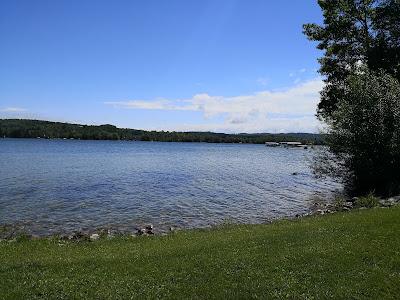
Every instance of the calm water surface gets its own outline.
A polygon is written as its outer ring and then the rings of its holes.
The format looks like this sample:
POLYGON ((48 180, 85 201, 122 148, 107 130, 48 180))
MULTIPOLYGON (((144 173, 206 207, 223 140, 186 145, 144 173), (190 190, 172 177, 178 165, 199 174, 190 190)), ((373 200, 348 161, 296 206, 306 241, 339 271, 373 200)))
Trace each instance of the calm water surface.
POLYGON ((205 227, 226 221, 233 222, 259 223, 275 218, 290 216, 309 211, 311 197, 319 194, 327 197, 340 187, 332 182, 315 180, 308 166, 313 150, 268 148, 263 145, 147 142, 8 139, 0 139, 0 224, 22 224, 29 232, 37 234, 53 234, 81 229, 88 230, 100 227, 109 227, 122 230, 129 230, 146 223, 153 223, 156 229, 163 230, 171 226, 184 228, 205 227))

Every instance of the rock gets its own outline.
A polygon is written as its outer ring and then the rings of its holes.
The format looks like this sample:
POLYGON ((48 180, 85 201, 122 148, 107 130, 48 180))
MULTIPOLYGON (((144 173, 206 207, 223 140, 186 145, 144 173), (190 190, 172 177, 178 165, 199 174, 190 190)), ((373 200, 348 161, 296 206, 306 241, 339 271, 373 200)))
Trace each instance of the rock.
POLYGON ((67 238, 70 240, 75 240, 77 241, 87 239, 88 236, 81 232, 82 231, 79 231, 75 232, 67 238))
POLYGON ((350 208, 346 207, 343 207, 343 211, 350 211, 350 208))
POLYGON ((100 235, 96 233, 90 235, 90 240, 93 241, 98 240, 100 237, 100 235))
POLYGON ((107 239, 111 239, 115 237, 115 236, 114 232, 109 229, 107 231, 107 239))
POLYGON ((154 234, 153 231, 153 226, 154 225, 150 224, 145 227, 146 233, 151 235, 154 234))
POLYGON ((146 233, 146 229, 138 229, 137 232, 138 237, 139 236, 147 234, 146 233))
POLYGON ((385 200, 387 199, 381 199, 380 201, 379 199, 380 206, 385 207, 390 207, 394 205, 394 203, 390 201, 388 200, 390 199, 385 200))
POLYGON ((351 200, 351 202, 355 203, 359 198, 357 197, 353 197, 351 200))
POLYGON ((323 215, 325 214, 325 211, 321 209, 317 209, 316 212, 316 214, 323 215))
POLYGON ((346 201, 343 205, 343 207, 348 208, 353 208, 353 203, 349 201, 347 203, 346 201))
POLYGON ((399 203, 400 203, 400 196, 394 196, 396 197, 391 197, 386 200, 394 204, 399 203))
POLYGON ((387 199, 380 199, 379 202, 382 207, 390 207, 395 205, 399 203, 400 203, 400 196, 394 196, 396 197, 391 197, 387 199))

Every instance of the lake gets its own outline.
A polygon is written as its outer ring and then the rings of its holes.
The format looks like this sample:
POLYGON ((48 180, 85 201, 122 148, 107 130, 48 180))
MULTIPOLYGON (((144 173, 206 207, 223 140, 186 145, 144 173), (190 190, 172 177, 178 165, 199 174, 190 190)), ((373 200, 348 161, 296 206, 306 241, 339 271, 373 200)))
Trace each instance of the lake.
POLYGON ((309 211, 312 198, 316 196, 328 197, 341 186, 328 180, 316 180, 308 166, 314 150, 275 148, 249 144, 166 143, 156 142, 99 141, 25 139, 0 139, 0 224, 18 224, 30 233, 44 235, 74 231, 79 229, 88 230, 102 227, 133 231, 136 226, 152 223, 157 231, 163 231, 171 226, 181 228, 206 227, 224 222, 259 223, 277 218, 295 216, 309 211))

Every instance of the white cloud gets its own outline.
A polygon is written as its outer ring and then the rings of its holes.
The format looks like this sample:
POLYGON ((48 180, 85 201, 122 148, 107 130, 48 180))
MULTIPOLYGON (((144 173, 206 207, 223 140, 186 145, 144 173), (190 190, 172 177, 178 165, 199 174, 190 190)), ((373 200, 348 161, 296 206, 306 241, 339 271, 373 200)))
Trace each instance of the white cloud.
POLYGON ((0 109, 0 112, 15 113, 22 112, 26 112, 27 110, 23 108, 17 107, 5 107, 7 108, 0 109))
POLYGON ((168 126, 147 128, 147 129, 152 130, 186 131, 206 131, 232 133, 274 133, 297 132, 317 132, 321 125, 314 116, 303 116, 305 117, 293 118, 280 117, 276 118, 261 117, 242 123, 241 122, 235 123, 227 123, 229 122, 219 123, 193 124, 186 123, 184 124, 173 124, 168 126))
POLYGON ((318 79, 314 79, 284 90, 276 91, 263 91, 252 94, 229 97, 219 96, 214 96, 206 94, 198 94, 189 99, 174 100, 162 99, 156 99, 152 101, 138 100, 105 102, 105 104, 111 105, 117 108, 130 109, 162 110, 197 111, 202 113, 207 120, 204 124, 192 125, 194 124, 178 124, 169 130, 208 130, 230 132, 264 132, 311 131, 315 132, 319 124, 314 116, 317 104, 319 100, 319 92, 323 86, 322 80, 318 79), (214 117, 223 117, 223 122, 212 123, 214 117))

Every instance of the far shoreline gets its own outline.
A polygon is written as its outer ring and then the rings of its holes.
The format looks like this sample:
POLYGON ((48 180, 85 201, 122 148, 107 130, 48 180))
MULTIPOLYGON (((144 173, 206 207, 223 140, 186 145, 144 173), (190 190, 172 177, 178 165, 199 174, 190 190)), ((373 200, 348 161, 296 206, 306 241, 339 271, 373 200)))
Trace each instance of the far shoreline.
POLYGON ((98 140, 117 140, 140 141, 179 142, 231 143, 246 144, 264 144, 268 142, 300 142, 307 145, 324 145, 324 134, 298 132, 296 133, 224 133, 193 131, 180 132, 174 131, 152 131, 124 128, 119 128, 113 125, 108 124, 102 125, 88 125, 25 119, 0 119, 0 137, 7 138, 26 138, 55 139, 98 140))

